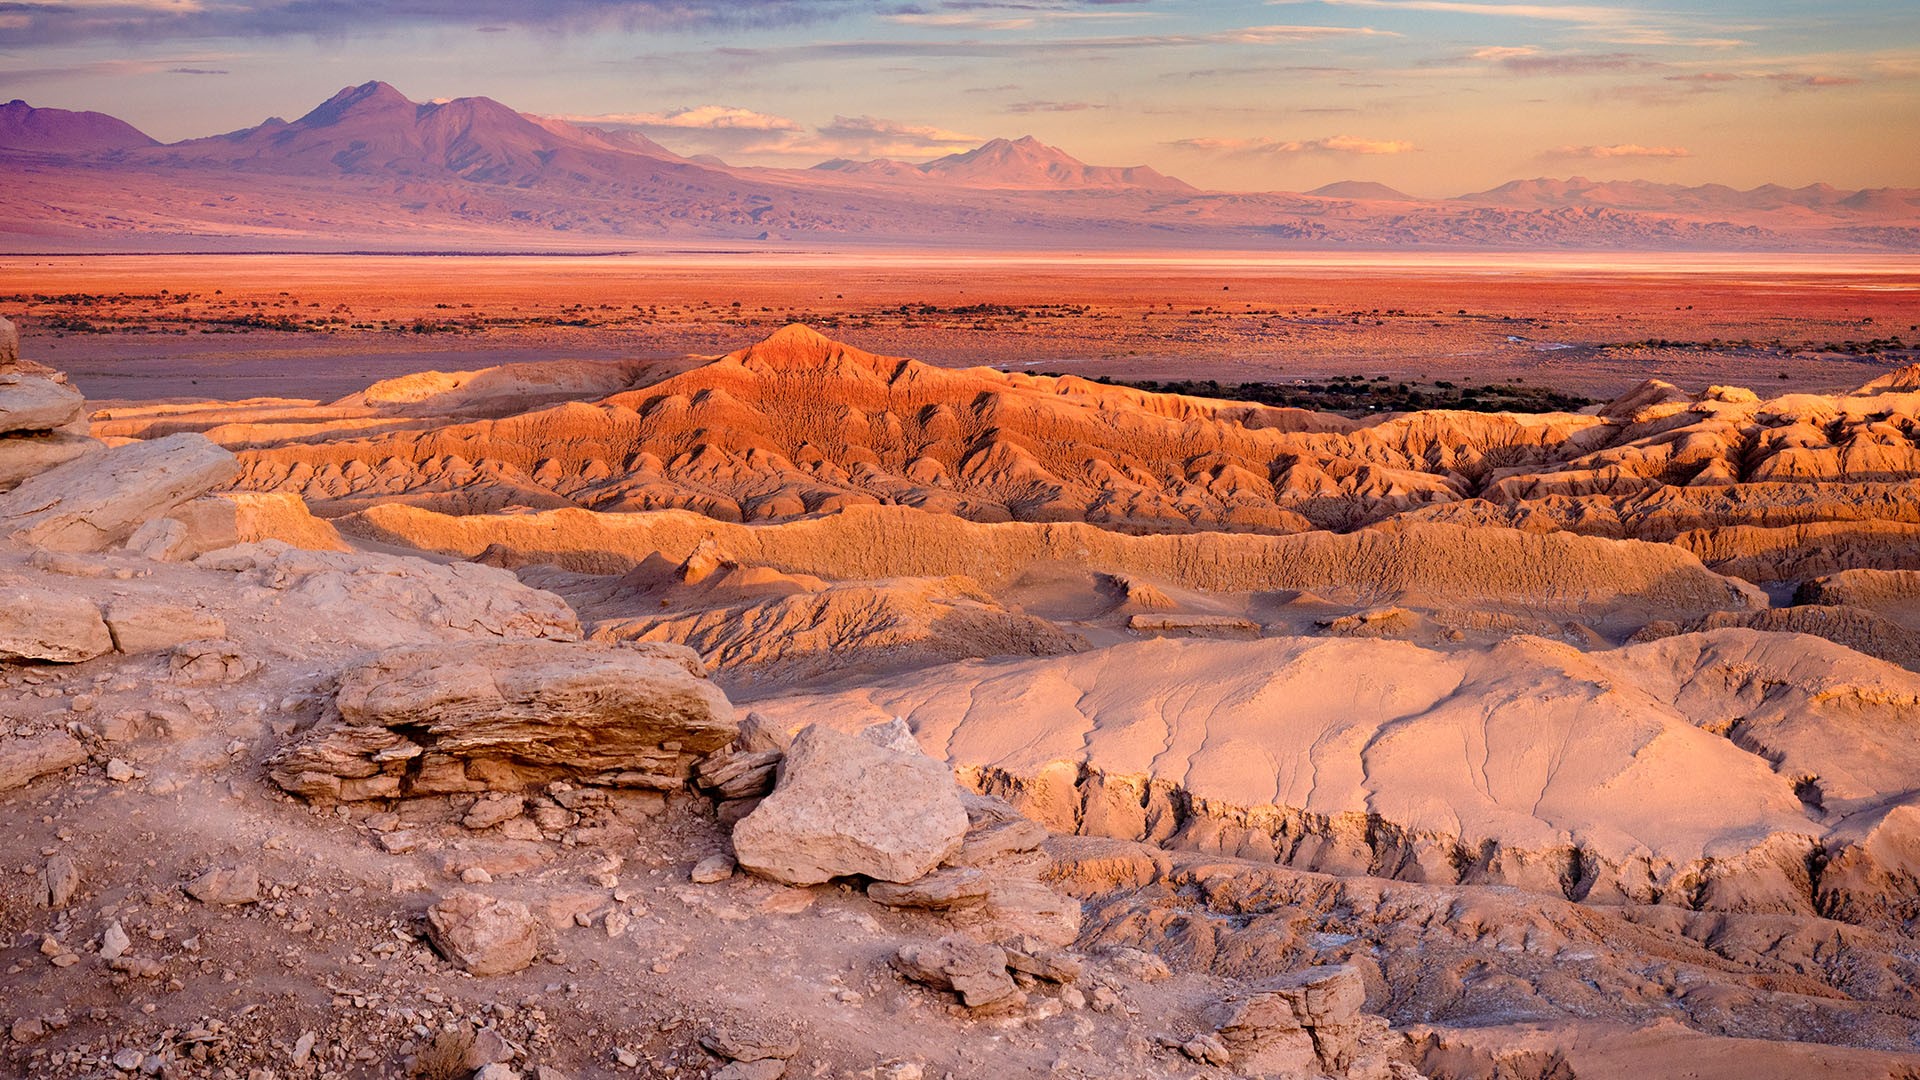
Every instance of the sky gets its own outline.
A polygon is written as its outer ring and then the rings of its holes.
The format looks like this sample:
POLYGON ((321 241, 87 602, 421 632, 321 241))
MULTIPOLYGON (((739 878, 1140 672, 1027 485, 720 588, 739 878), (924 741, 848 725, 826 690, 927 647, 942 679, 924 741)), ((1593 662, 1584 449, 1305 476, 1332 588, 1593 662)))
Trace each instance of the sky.
POLYGON ((1525 177, 1641 178, 1674 184, 1920 186, 1920 0, 1732 0, 1510 3, 1503 0, 1005 0, 864 4, 835 0, 398 0, 0 0, 0 100, 108 112, 167 142, 299 116, 341 88, 379 78, 419 101, 483 94, 523 111, 636 128, 682 154, 714 154, 733 164, 803 167, 834 157, 928 160, 1000 136, 1033 135, 1095 165, 1149 165, 1208 189, 1303 190, 1343 178, 1378 181, 1419 196, 1453 196, 1525 177))

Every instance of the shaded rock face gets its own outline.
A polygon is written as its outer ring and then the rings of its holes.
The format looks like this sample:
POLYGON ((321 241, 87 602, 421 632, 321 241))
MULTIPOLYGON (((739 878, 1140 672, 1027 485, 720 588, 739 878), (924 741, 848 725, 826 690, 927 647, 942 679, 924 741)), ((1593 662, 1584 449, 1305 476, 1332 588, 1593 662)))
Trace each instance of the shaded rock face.
POLYGON ((563 777, 603 785, 671 790, 683 785, 697 757, 731 742, 739 731, 725 694, 698 674, 697 658, 671 646, 629 647, 585 643, 515 642, 396 648, 342 674, 333 714, 273 759, 271 775, 283 788, 308 797, 345 800, 512 789, 563 777))
POLYGON ((233 455, 199 435, 181 434, 148 442, 129 444, 79 458, 29 478, 0 499, 0 532, 16 541, 59 551, 102 551, 126 540, 145 522, 164 515, 174 507, 232 480, 239 472, 233 455))
POLYGON ((792 885, 816 884, 837 877, 858 874, 881 881, 903 883, 923 877, 960 848, 970 822, 948 767, 916 751, 895 750, 873 740, 815 725, 800 731, 788 751, 774 792, 734 827, 733 839, 738 861, 748 870, 792 885))
POLYGON ((1213 1015, 1218 1034, 1242 1069, 1255 1073, 1344 1073, 1352 1065, 1361 1034, 1365 989, 1360 973, 1350 966, 1314 967, 1245 986, 1216 1006, 1213 1015))
POLYGON ((428 910, 429 937, 435 948, 450 960, 475 975, 484 976, 512 973, 530 966, 537 952, 539 927, 525 903, 501 900, 463 891, 438 902, 428 910))

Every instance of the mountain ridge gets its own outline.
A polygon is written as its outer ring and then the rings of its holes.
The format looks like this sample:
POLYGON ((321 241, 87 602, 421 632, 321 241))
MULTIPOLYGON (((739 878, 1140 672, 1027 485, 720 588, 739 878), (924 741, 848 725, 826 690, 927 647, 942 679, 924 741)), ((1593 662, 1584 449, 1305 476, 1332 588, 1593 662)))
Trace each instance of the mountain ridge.
POLYGON ((425 248, 587 248, 695 240, 1054 249, 1172 247, 1215 250, 1322 248, 1920 251, 1920 189, 1754 188, 1537 178, 1444 200, 1414 198, 1377 182, 1341 181, 1306 193, 1205 191, 1146 166, 1092 166, 1031 136, 996 140, 922 163, 832 160, 808 169, 737 167, 711 157, 687 158, 634 131, 591 127, 522 112, 483 96, 416 103, 388 83, 372 81, 344 88, 292 122, 276 118, 233 132, 161 145, 115 118, 10 103, 0 115, 0 155, 23 162, 0 197, 0 246, 14 250, 246 249, 425 248))

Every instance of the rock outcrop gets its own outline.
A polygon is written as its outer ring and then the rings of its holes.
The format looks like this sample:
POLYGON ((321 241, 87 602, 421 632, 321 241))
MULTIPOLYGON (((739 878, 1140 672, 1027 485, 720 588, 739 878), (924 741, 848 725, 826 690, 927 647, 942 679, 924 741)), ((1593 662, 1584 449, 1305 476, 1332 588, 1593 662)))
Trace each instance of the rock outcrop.
POLYGON ((517 790, 558 778, 612 786, 672 790, 685 784, 696 758, 733 740, 738 729, 725 696, 698 673, 698 659, 674 648, 522 641, 452 646, 420 646, 390 650, 342 674, 333 714, 275 757, 271 775, 281 786, 309 798, 352 800, 492 790, 517 790))
POLYGON ((241 544, 273 540, 298 548, 320 551, 350 551, 332 524, 313 516, 299 497, 283 493, 225 492, 203 496, 179 505, 165 517, 148 520, 127 540, 127 547, 151 558, 167 561, 187 561, 209 552, 241 544))
POLYGON ((1058 565, 1142 576, 1198 591, 1301 590, 1377 603, 1411 598, 1460 606, 1514 606, 1572 614, 1599 608, 1623 608, 1668 616, 1764 606, 1766 597, 1750 585, 1720 575, 1671 545, 1499 528, 1424 525, 1280 536, 1231 534, 1129 535, 1082 524, 978 523, 904 507, 856 507, 801 521, 749 528, 683 512, 612 514, 565 510, 509 515, 455 516, 389 503, 341 520, 341 528, 362 538, 470 558, 492 550, 527 553, 524 561, 548 561, 585 573, 624 574, 654 556, 683 560, 704 545, 742 565, 841 580, 963 576, 990 590, 1004 587, 1033 565, 1058 565))

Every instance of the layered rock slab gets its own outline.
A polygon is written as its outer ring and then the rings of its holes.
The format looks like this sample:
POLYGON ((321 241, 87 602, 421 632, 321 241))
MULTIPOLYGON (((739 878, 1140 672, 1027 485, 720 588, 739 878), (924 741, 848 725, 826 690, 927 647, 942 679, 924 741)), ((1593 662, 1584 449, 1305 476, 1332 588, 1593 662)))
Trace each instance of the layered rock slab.
POLYGON ((346 800, 522 787, 549 777, 565 776, 601 784, 669 789, 682 785, 696 757, 731 742, 739 731, 726 696, 697 672, 698 660, 679 648, 528 641, 394 648, 342 673, 333 714, 275 757, 271 775, 282 787, 310 797, 346 800))

